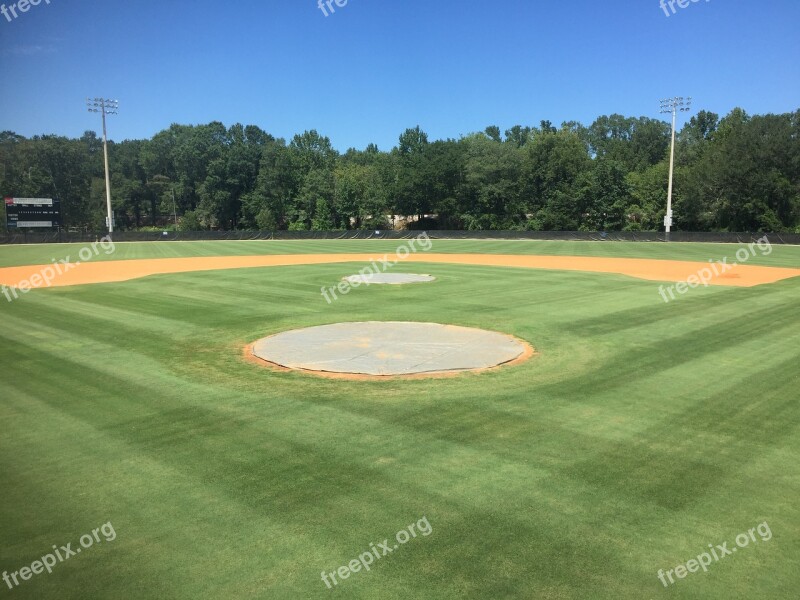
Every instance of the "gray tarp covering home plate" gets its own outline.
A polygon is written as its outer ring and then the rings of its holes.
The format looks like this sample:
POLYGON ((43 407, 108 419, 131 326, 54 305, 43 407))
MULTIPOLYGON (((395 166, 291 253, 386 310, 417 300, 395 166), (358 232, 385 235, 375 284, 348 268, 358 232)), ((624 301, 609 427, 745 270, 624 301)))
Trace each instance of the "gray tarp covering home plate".
POLYGON ((373 284, 381 284, 398 285, 412 283, 430 282, 435 280, 435 277, 425 274, 399 273, 367 273, 363 275, 359 274, 346 277, 344 279, 352 283, 373 284))
POLYGON ((431 323, 405 322, 354 322, 332 324, 288 331, 259 340, 253 346, 254 356, 288 368, 337 373, 389 376, 488 368, 515 360, 525 354, 526 346, 514 337, 496 332, 464 327, 431 323))

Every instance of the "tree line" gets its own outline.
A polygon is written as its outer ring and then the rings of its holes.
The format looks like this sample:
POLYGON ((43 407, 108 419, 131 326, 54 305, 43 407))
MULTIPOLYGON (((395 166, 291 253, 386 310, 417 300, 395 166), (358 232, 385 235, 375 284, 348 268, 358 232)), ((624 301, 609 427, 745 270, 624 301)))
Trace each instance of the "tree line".
MULTIPOLYGON (((645 117, 633 118, 616 114, 598 117, 589 127, 571 120, 558 127, 544 120, 537 126, 487 127, 485 131, 453 139, 431 141, 420 127, 404 130, 394 148, 384 152, 372 143, 365 149, 337 153, 328 138, 311 129, 286 142, 253 125, 227 127, 218 122, 193 126, 175 124, 150 139, 109 143, 112 197, 118 230, 176 226, 183 230, 225 229, 292 230, 381 229, 395 227, 446 229, 635 231, 662 229, 665 216, 671 131, 669 123, 645 117)), ((676 229, 691 231, 800 231, 800 112, 751 116, 738 107, 723 118, 709 111, 698 112, 678 132, 676 147, 673 205, 676 229)), ((105 221, 105 188, 102 142, 92 131, 77 139, 48 135, 26 138, 7 131, 0 134, 0 194, 17 197, 55 197, 61 200, 65 227, 102 231, 105 221)))

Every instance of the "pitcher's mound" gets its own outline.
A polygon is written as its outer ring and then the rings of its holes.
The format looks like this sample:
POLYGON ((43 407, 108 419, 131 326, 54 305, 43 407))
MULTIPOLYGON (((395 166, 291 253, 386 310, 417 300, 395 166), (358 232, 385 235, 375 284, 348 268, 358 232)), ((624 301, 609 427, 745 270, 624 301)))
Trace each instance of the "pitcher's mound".
POLYGON ((363 275, 361 274, 347 276, 343 279, 351 283, 364 284, 380 284, 399 285, 413 283, 431 282, 435 280, 435 277, 425 274, 399 273, 371 273, 363 275))
POLYGON ((512 336, 479 329, 431 323, 407 322, 354 322, 326 325, 288 331, 259 340, 252 345, 252 355, 275 366, 329 376, 374 377, 451 374, 455 372, 483 370, 524 360, 533 355, 533 349, 525 342, 512 336))

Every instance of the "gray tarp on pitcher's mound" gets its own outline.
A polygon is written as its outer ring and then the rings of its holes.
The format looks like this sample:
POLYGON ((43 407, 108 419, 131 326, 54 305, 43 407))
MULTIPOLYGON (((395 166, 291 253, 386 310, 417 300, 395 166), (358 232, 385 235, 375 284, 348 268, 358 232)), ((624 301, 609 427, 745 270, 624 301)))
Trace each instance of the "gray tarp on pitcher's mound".
POLYGON ((486 330, 431 323, 405 322, 354 322, 332 324, 288 331, 259 340, 253 346, 253 354, 259 358, 287 368, 336 373, 380 376, 403 375, 489 368, 515 360, 525 354, 527 345, 512 336, 486 330))
POLYGON ((349 282, 353 283, 370 285, 375 284, 400 285, 405 284, 431 282, 435 280, 435 277, 425 274, 401 273, 368 273, 363 275, 359 274, 350 275, 343 279, 349 282))

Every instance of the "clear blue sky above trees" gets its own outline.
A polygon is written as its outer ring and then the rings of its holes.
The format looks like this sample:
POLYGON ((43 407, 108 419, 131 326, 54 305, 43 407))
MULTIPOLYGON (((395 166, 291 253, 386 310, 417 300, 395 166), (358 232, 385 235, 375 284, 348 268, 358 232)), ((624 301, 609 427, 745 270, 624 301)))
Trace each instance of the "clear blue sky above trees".
POLYGON ((538 124, 541 119, 592 122, 598 115, 615 113, 658 117, 658 98, 669 95, 693 95, 697 106, 723 115, 736 105, 751 113, 788 112, 800 107, 800 4, 793 0, 715 0, 696 2, 666 18, 657 0, 574 0, 569 2, 517 0, 470 2, 450 0, 352 0, 326 18, 314 0, 174 1, 50 0, 9 21, 0 15, 0 128, 28 136, 47 133, 78 137, 87 129, 98 130, 99 118, 85 111, 84 97, 99 95, 121 99, 121 112, 109 127, 112 139, 147 138, 174 123, 251 123, 285 139, 307 129, 318 129, 340 150, 375 142, 383 150, 395 145, 402 130, 419 124, 433 139, 456 137, 496 124, 503 130, 517 124, 538 124))

